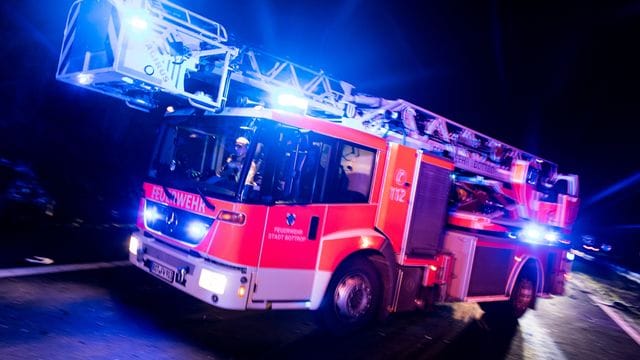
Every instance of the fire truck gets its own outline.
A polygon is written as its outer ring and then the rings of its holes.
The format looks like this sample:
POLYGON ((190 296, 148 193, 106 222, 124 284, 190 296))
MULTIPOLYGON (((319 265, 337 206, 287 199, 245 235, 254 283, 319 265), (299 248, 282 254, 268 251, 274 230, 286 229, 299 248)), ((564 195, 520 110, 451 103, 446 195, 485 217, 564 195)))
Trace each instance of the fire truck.
POLYGON ((231 44, 224 25, 165 0, 77 0, 72 4, 67 19, 56 79, 126 101, 131 108, 146 111, 161 109, 165 117, 143 187, 135 232, 130 236, 129 259, 135 266, 180 290, 216 307, 235 310, 307 309, 317 311, 326 326, 337 331, 349 331, 392 313, 417 309, 430 303, 450 301, 503 302, 515 319, 534 306, 538 297, 561 293, 573 259, 567 244, 579 205, 577 176, 560 174, 555 163, 502 142, 407 101, 386 99, 357 93, 353 85, 264 52, 231 44))

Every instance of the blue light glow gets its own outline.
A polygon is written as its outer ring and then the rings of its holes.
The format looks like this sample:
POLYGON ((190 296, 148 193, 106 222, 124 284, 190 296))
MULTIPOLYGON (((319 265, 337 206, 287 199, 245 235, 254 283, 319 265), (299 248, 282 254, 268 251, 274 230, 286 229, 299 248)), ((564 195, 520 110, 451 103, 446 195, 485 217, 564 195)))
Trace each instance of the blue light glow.
POLYGON ((206 233, 208 229, 207 225, 199 221, 193 221, 188 224, 187 228, 187 232, 190 237, 194 239, 201 239, 206 233))
POLYGON ((550 242, 555 242, 559 240, 559 233, 554 231, 546 231, 544 235, 544 239, 550 242))
POLYGON ((588 200, 584 203, 588 206, 592 205, 624 189, 634 185, 635 183, 640 182, 640 172, 636 172, 636 173, 620 181, 605 189, 599 193, 593 196, 588 200))
POLYGON ((294 108, 306 112, 308 105, 308 100, 302 97, 289 93, 281 93, 276 96, 276 102, 278 106, 288 108, 294 108))
POLYGON ((140 30, 146 30, 148 26, 148 22, 142 17, 138 15, 133 15, 129 20, 129 24, 134 28, 140 30))
POLYGON ((155 221, 159 220, 162 216, 156 207, 147 207, 144 212, 144 218, 147 223, 155 222, 155 221))
POLYGON ((551 230, 544 227, 538 224, 531 223, 526 225, 520 233, 520 238, 524 241, 537 244, 550 244, 558 242, 560 238, 560 234, 556 231, 551 230))
POLYGON ((523 228, 523 235, 529 240, 536 242, 540 241, 543 238, 544 230, 542 227, 536 224, 529 224, 523 228))
POLYGON ((76 79, 79 84, 84 85, 88 85, 92 83, 94 78, 94 75, 89 73, 81 73, 77 75, 76 79))

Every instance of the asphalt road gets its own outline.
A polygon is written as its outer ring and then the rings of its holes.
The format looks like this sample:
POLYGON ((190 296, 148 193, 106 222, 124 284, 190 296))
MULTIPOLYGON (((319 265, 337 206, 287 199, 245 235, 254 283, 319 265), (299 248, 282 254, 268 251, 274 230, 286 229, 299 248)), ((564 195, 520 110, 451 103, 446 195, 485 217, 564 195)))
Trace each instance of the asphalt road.
MULTIPOLYGON (((322 359, 326 358, 421 359, 439 358, 550 359, 635 359, 640 351, 640 346, 595 303, 604 298, 590 283, 586 285, 583 277, 596 278, 582 273, 568 284, 566 296, 539 300, 537 310, 528 312, 518 323, 506 323, 490 313, 483 313, 476 304, 442 304, 429 311, 394 315, 386 322, 347 337, 337 338, 322 332, 314 325, 313 313, 301 311, 235 312, 216 309, 186 295, 133 267, 116 262, 115 266, 100 269, 21 276, 4 275, 0 280, 0 359, 200 359, 289 358, 322 359)), ((3 235, 3 250, 0 256, 1 268, 36 267, 45 271, 61 264, 87 263, 122 260, 126 258, 126 230, 121 227, 81 227, 73 226, 53 230, 16 232, 12 237, 3 235), (24 260, 34 256, 53 259, 55 263, 48 265, 35 265, 24 260)))

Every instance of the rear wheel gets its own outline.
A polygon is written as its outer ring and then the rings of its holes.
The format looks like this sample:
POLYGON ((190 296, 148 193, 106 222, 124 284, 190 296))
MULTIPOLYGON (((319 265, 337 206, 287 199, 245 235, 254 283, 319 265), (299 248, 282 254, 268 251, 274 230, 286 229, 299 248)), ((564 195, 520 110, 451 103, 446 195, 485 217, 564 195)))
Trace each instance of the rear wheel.
POLYGON ((535 286, 534 282, 530 279, 526 277, 521 277, 517 282, 512 292, 510 299, 511 310, 514 318, 518 318, 522 317, 527 310, 532 304, 534 300, 535 296, 535 286))
POLYGON ((374 266, 367 258, 356 258, 342 265, 333 276, 318 312, 320 324, 332 332, 338 334, 344 334, 360 328, 373 321, 381 303, 381 284, 380 277, 374 266))
POLYGON ((530 278, 526 276, 521 276, 517 281, 513 289, 509 301, 480 303, 480 306, 485 313, 484 322, 502 326, 505 325, 517 324, 517 319, 523 316, 529 307, 531 307, 535 299, 536 286, 534 281, 530 278))

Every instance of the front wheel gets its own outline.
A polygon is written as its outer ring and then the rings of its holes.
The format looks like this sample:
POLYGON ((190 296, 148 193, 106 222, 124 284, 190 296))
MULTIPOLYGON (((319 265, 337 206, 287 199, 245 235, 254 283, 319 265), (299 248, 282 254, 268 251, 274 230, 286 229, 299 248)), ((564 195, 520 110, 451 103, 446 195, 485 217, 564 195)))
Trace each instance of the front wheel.
POLYGON ((367 258, 357 258, 344 264, 335 272, 329 285, 318 313, 321 325, 336 334, 344 334, 360 328, 373 321, 381 303, 381 282, 380 277, 374 266, 367 258))

